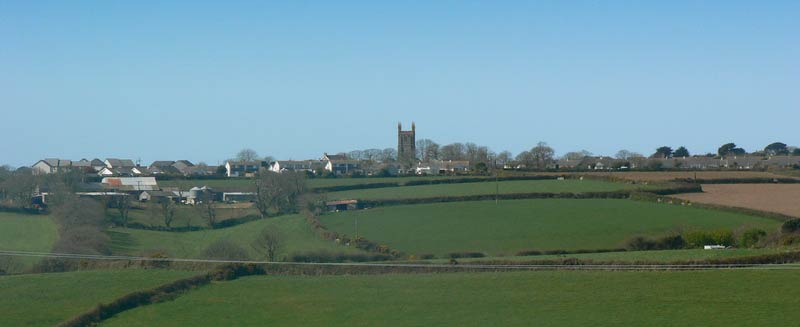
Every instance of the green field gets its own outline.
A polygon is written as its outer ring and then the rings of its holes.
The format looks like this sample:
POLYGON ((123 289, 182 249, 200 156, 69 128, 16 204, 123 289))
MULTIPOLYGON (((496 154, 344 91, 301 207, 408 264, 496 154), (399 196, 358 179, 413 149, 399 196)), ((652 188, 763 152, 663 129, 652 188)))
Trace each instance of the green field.
POLYGON ((248 277, 236 281, 217 283, 198 289, 169 302, 142 307, 120 314, 101 326, 437 326, 783 326, 796 325, 800 315, 800 291, 790 282, 800 277, 800 271, 735 270, 731 271, 658 272, 614 272, 554 271, 498 273, 297 277, 290 276, 248 277))
POLYGON ((26 275, 0 276, 0 326, 51 326, 91 309, 100 302, 106 303, 118 297, 134 291, 152 288, 171 281, 198 274, 198 272, 187 272, 163 270, 129 270, 82 271, 76 272, 26 275))
POLYGON ((119 254, 139 255, 154 250, 166 251, 170 257, 197 258, 207 246, 217 240, 225 238, 233 241, 249 251, 252 259, 263 259, 250 245, 260 231, 268 226, 280 231, 285 239, 285 246, 281 255, 289 255, 296 252, 326 250, 333 252, 344 252, 353 253, 357 251, 320 238, 310 227, 301 215, 290 215, 260 220, 228 228, 190 232, 166 232, 119 228, 109 230, 112 240, 112 253, 119 254))
MULTIPOLYGON (((51 250, 58 236, 57 227, 50 217, 45 215, 32 215, 0 212, 0 250, 32 251, 37 252, 47 252, 51 250)), ((24 270, 40 260, 37 258, 17 258, 17 270, 24 270)))
POLYGON ((494 181, 467 183, 424 185, 345 191, 328 193, 328 199, 360 199, 364 200, 421 198, 451 196, 459 196, 493 194, 497 192, 501 194, 522 193, 570 193, 614 191, 644 187, 640 185, 608 182, 599 180, 586 180, 568 179, 566 180, 527 180, 494 182, 494 181))
POLYGON ((440 257, 450 252, 467 251, 478 251, 487 253, 491 256, 512 255, 518 251, 527 249, 550 250, 600 249, 621 247, 627 238, 637 235, 658 236, 679 228, 692 229, 736 228, 745 225, 771 230, 777 229, 780 223, 770 219, 734 213, 687 207, 626 200, 592 199, 503 200, 497 205, 492 201, 463 202, 384 207, 357 211, 342 212, 321 217, 322 222, 332 231, 354 236, 356 219, 358 224, 358 235, 411 254, 434 254, 440 257))

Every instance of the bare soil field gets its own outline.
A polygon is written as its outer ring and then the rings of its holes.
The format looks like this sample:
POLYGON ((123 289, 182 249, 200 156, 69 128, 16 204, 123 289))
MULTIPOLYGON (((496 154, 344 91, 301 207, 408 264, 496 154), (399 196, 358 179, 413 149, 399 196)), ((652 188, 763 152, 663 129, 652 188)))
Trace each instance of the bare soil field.
POLYGON ((681 194, 676 197, 694 202, 729 206, 753 209, 774 212, 796 217, 800 217, 800 184, 704 184, 702 186, 704 193, 681 194))

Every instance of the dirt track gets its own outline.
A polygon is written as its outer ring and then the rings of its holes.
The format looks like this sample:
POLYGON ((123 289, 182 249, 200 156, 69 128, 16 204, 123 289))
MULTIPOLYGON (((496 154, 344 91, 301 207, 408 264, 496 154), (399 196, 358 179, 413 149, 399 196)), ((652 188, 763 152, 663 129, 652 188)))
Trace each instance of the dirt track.
POLYGON ((706 184, 702 186, 705 193, 697 193, 676 195, 680 198, 700 203, 705 203, 747 208, 775 212, 796 217, 800 217, 800 184, 706 184))

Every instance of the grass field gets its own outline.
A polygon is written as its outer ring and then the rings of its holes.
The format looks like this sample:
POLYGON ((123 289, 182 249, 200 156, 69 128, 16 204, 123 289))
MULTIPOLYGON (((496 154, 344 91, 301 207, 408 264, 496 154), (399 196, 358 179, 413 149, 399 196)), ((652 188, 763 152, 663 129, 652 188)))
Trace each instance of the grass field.
POLYGON ((659 272, 608 272, 556 271, 497 273, 296 277, 289 276, 249 277, 230 282, 216 283, 196 290, 169 302, 138 308, 121 314, 104 323, 104 327, 127 326, 387 326, 784 326, 795 325, 800 317, 800 290, 791 286, 791 281, 800 278, 800 271, 737 270, 733 271, 659 272))
POLYGON ((657 236, 678 228, 691 229, 735 228, 745 225, 771 230, 775 229, 781 224, 774 220, 735 213, 627 200, 588 199, 582 200, 561 199, 501 201, 498 206, 492 201, 463 202, 384 207, 358 211, 343 212, 321 217, 322 222, 331 230, 351 236, 355 234, 355 223, 358 219, 358 235, 366 238, 412 254, 434 254, 438 256, 460 251, 479 251, 492 255, 512 255, 520 250, 529 249, 545 250, 560 249, 566 250, 612 248, 621 247, 627 238, 637 235, 657 236))
POLYGON ((704 193, 698 193, 675 195, 679 198, 696 202, 738 207, 774 212, 796 217, 800 217, 800 184, 706 184, 702 186, 704 193))
MULTIPOLYGON (((787 178, 787 176, 768 172, 750 171, 667 171, 659 172, 631 171, 629 172, 616 172, 610 173, 606 172, 598 173, 590 172, 584 174, 592 176, 604 176, 629 180, 640 181, 652 181, 650 182, 666 181, 678 179, 693 179, 693 178, 710 180, 717 179, 736 179, 759 178, 787 178)), ((585 173, 575 173, 581 175, 585 173)))
POLYGON ((324 240, 313 232, 302 216, 298 215, 291 215, 260 220, 224 229, 198 231, 194 232, 166 232, 119 228, 108 231, 112 238, 112 252, 116 254, 124 254, 137 255, 154 250, 166 251, 171 257, 192 258, 197 258, 208 245, 219 239, 228 239, 238 244, 248 251, 253 259, 265 259, 252 249, 251 244, 261 230, 268 227, 278 229, 285 240, 281 255, 289 255, 293 253, 306 251, 327 250, 334 252, 342 252, 355 253, 357 250, 334 244, 330 241, 324 240))
MULTIPOLYGON (((58 236, 57 227, 50 217, 45 215, 30 215, 4 212, 0 212, 0 250, 35 251, 42 252, 46 252, 51 250, 58 236)), ((40 260, 37 258, 19 258, 13 260, 18 260, 14 272, 28 268, 40 260)))
POLYGON ((76 272, 27 275, 0 276, 0 326, 24 326, 28 327, 45 326, 52 326, 92 308, 99 303, 108 301, 134 291, 151 288, 178 279, 198 274, 198 272, 187 272, 163 270, 129 270, 82 271, 76 272))
MULTIPOLYGON (((798 251, 800 248, 794 247, 787 247, 783 248, 734 249, 716 250, 691 249, 673 250, 649 251, 635 251, 577 254, 551 255, 523 256, 491 257, 479 258, 465 258, 457 260, 462 263, 485 261, 506 261, 517 262, 574 258, 582 260, 590 260, 600 262, 609 262, 611 261, 623 263, 641 262, 646 261, 664 263, 692 260, 719 259, 753 256, 793 251, 798 251)), ((432 260, 424 260, 425 262, 438 263, 448 263, 450 259, 436 259, 432 260)))
POLYGON ((628 189, 633 189, 646 186, 640 185, 608 182, 599 180, 586 180, 568 179, 566 180, 530 180, 494 182, 494 181, 471 183, 424 185, 345 191, 328 193, 328 199, 361 199, 366 200, 419 198, 449 196, 455 196, 495 194, 498 190, 500 194, 521 193, 570 193, 614 191, 628 189))

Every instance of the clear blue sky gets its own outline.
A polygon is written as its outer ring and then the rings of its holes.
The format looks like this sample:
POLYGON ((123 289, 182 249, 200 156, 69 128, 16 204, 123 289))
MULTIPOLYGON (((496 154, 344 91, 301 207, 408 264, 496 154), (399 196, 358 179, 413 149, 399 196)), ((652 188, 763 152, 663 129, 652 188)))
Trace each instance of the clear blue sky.
POLYGON ((396 122, 417 122, 419 138, 430 138, 440 143, 473 142, 517 153, 541 140, 549 143, 560 153, 583 149, 599 154, 612 154, 623 148, 649 154, 659 145, 686 146, 693 152, 715 151, 720 144, 733 141, 751 151, 775 140, 800 146, 800 1, 379 1, 286 1, 283 5, 231 1, 226 3, 133 1, 1 1, 0 14, 0 164, 29 165, 41 158, 121 157, 144 160, 181 159, 218 163, 245 147, 280 158, 317 158, 321 153, 396 146, 396 122))

